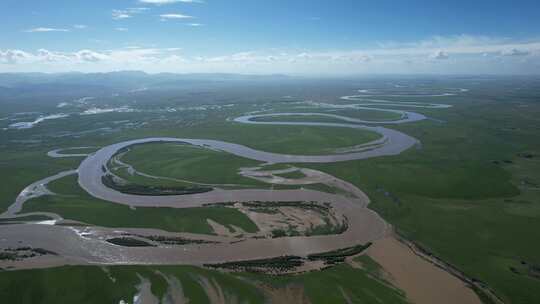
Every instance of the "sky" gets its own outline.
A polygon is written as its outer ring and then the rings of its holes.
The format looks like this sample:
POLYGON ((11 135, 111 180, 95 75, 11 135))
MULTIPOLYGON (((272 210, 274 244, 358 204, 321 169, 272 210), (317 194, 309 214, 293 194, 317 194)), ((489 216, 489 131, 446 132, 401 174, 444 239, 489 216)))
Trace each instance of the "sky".
POLYGON ((124 70, 140 70, 152 73, 166 72, 183 73, 222 73, 313 75, 397 74, 540 74, 540 0, 499 1, 495 0, 392 0, 197 0, 1 0, 0 5, 0 72, 102 72, 124 70))

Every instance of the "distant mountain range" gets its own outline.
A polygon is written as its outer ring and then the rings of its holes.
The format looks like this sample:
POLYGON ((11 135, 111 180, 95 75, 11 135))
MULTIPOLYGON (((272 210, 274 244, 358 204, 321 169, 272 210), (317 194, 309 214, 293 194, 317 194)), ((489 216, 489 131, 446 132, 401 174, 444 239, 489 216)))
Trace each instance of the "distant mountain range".
POLYGON ((44 73, 0 73, 0 87, 4 88, 18 88, 42 86, 47 86, 53 84, 67 86, 85 85, 131 89, 145 87, 157 87, 183 84, 213 82, 246 81, 267 81, 288 79, 290 77, 283 75, 254 75, 232 74, 219 73, 205 74, 180 74, 168 73, 150 74, 140 71, 117 71, 119 72, 97 73, 77 73, 79 72, 50 74, 44 73))

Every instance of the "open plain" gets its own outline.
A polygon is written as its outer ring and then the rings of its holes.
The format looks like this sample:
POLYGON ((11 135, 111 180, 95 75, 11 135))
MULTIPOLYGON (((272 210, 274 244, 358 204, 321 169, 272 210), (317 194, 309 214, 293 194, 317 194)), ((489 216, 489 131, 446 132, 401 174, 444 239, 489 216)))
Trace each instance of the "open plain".
POLYGON ((538 191, 538 128, 537 79, 526 79, 518 92, 508 78, 483 79, 435 78, 352 79, 320 85, 319 81, 293 80, 245 85, 202 83, 201 88, 178 91, 157 87, 139 92, 117 90, 114 94, 92 91, 47 97, 30 114, 21 101, 33 97, 27 93, 10 97, 3 108, 0 135, 3 186, 0 192, 0 296, 14 303, 85 302, 200 303, 263 303, 267 301, 294 303, 359 303, 379 300, 390 303, 535 303, 539 295, 526 291, 539 287, 537 234, 539 222, 538 191), (81 289, 81 294, 57 294, 65 277, 71 277, 71 287, 81 289), (16 285, 33 286, 31 293, 18 293, 16 285), (490 113, 485 120, 473 119, 481 111, 490 113), (332 291, 321 295, 320 286, 330 286, 332 291), (72 104, 59 110, 58 100, 72 104), (51 278, 46 284, 38 283, 43 277, 51 278))

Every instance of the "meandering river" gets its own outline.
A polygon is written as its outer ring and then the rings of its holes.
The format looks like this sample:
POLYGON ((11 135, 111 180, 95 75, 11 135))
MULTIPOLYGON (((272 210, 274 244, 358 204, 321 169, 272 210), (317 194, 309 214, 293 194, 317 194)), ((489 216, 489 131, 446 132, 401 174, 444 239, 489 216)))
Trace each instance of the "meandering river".
MULTIPOLYGON (((284 255, 305 256, 312 253, 328 251, 381 239, 387 234, 388 226, 376 213, 367 208, 369 199, 362 191, 349 183, 333 178, 333 186, 341 187, 348 192, 348 196, 327 193, 311 190, 265 190, 257 189, 227 190, 217 189, 204 193, 188 195, 158 196, 145 196, 122 193, 108 187, 102 183, 103 168, 112 157, 122 149, 137 144, 156 142, 166 142, 183 143, 222 151, 246 158, 266 163, 324 163, 365 159, 375 157, 396 155, 418 144, 418 140, 404 133, 379 125, 387 124, 411 123, 427 118, 422 114, 385 107, 404 107, 446 108, 450 105, 419 103, 405 103, 372 99, 371 95, 362 94, 342 97, 346 104, 311 104, 315 108, 367 109, 401 114, 400 118, 392 121, 372 121, 319 112, 285 113, 270 113, 237 117, 233 121, 244 124, 311 126, 335 128, 349 128, 379 133, 382 138, 350 148, 346 152, 322 155, 293 155, 265 152, 242 145, 218 140, 158 137, 137 139, 118 143, 103 147, 85 158, 76 171, 66 171, 37 182, 26 188, 2 217, 9 218, 20 212, 25 201, 33 197, 53 194, 45 188, 48 182, 77 172, 79 185, 92 196, 103 200, 135 207, 170 207, 177 208, 200 207, 208 203, 265 201, 272 202, 295 201, 313 201, 330 204, 334 209, 347 217, 348 229, 339 235, 302 236, 262 239, 245 238, 241 240, 217 236, 197 235, 186 233, 170 233, 148 229, 90 227, 28 224, 4 225, 0 231, 0 248, 23 246, 41 247, 56 252, 59 256, 10 263, 14 266, 24 267, 26 263, 33 267, 57 264, 193 264, 216 263, 230 261, 266 258, 284 255), (197 245, 145 247, 141 248, 117 246, 106 242, 107 238, 123 236, 127 233, 145 235, 156 234, 208 240, 216 243, 197 245), (258 121, 262 117, 278 116, 284 117, 293 115, 309 117, 320 116, 342 120, 342 123, 303 121, 258 121)), ((58 148, 48 154, 52 157, 81 156, 81 154, 62 154, 58 148)))

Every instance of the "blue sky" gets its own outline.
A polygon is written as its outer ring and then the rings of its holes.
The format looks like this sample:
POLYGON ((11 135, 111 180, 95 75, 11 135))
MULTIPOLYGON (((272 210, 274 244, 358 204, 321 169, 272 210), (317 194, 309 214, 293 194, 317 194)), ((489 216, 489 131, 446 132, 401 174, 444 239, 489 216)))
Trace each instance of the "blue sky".
POLYGON ((227 72, 240 73, 337 74, 420 73, 452 74, 459 73, 522 74, 540 73, 540 3, 536 1, 434 0, 430 1, 292 0, 132 0, 57 1, 3 0, 0 4, 0 72, 19 71, 38 71, 49 72, 82 71, 89 72, 134 69, 150 72, 227 72))

